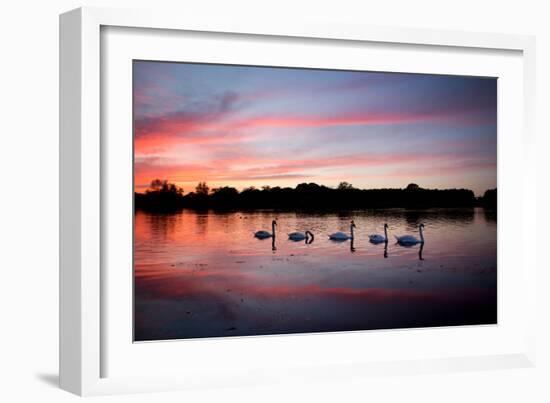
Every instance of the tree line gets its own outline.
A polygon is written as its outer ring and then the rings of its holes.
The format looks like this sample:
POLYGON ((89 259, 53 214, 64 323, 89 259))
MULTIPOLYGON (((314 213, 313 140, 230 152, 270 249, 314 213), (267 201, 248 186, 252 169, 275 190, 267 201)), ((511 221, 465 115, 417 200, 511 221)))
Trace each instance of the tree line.
POLYGON ((415 184, 409 184, 405 189, 359 189, 347 182, 341 182, 338 187, 333 188, 313 183, 300 183, 295 188, 264 186, 260 189, 253 187, 246 188, 240 191, 233 187, 226 186, 210 189, 206 182, 200 182, 193 191, 186 194, 182 188, 165 180, 154 179, 145 193, 135 193, 135 209, 155 211, 174 211, 184 208, 199 209, 296 209, 305 210, 383 208, 400 207, 467 207, 482 206, 496 209, 496 189, 487 190, 482 197, 476 198, 473 191, 466 189, 425 189, 415 184))

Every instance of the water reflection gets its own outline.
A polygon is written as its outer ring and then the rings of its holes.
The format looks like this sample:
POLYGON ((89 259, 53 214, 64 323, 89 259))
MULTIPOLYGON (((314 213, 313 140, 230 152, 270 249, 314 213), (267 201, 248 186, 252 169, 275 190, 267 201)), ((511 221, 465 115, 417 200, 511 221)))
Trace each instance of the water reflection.
POLYGON ((488 209, 484 209, 483 214, 484 212, 484 217, 487 222, 491 222, 496 223, 497 219, 497 212, 496 210, 488 209))
POLYGON ((208 230, 208 222, 209 218, 208 213, 199 213, 201 214, 196 214, 196 229, 198 234, 206 234, 208 230))
POLYGON ((340 213, 266 212, 200 212, 185 211, 170 215, 156 215, 139 212, 135 215, 134 259, 135 275, 135 340, 147 340, 263 334, 489 323, 496 322, 496 216, 481 209, 416 211, 391 209, 340 213), (387 222, 389 226, 388 236, 412 232, 421 222, 426 224, 425 235, 430 259, 424 259, 424 244, 406 248, 392 243, 372 244, 367 236, 387 222), (315 241, 293 242, 272 237, 270 251, 267 241, 252 238, 256 228, 269 228, 275 215, 280 236, 299 228, 309 228, 315 235, 315 241), (335 231, 348 231, 351 219, 356 225, 354 239, 342 242, 330 241, 327 235, 335 231))
POLYGON ((349 238, 347 239, 329 239, 329 242, 337 245, 340 244, 345 244, 349 243, 349 248, 350 252, 354 253, 356 250, 355 245, 354 238, 349 238))

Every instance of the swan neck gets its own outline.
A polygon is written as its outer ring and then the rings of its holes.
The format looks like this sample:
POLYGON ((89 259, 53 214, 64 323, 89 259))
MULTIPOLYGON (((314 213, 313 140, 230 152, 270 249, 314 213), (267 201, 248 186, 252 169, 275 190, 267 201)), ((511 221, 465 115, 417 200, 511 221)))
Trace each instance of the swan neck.
POLYGON ((424 242, 423 229, 422 227, 419 228, 420 236, 422 243, 424 242))
POLYGON ((388 227, 384 226, 385 239, 387 240, 388 239, 387 232, 387 228, 388 227))
POLYGON ((272 234, 274 238, 275 236, 275 223, 272 223, 272 234))
POLYGON ((354 237, 354 229, 353 224, 350 225, 351 239, 355 238, 354 237))

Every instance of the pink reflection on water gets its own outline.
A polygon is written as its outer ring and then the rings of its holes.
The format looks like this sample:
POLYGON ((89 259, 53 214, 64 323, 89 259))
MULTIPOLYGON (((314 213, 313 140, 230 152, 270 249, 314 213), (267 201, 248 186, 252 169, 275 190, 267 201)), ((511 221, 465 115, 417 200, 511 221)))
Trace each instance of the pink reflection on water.
POLYGON ((496 319, 496 220, 482 210, 422 211, 386 210, 339 214, 309 214, 264 212, 200 213, 186 211, 172 215, 155 215, 137 212, 135 219, 135 265, 136 339, 141 340, 232 335, 286 333, 309 331, 351 330, 455 324, 494 323, 496 319), (424 261, 418 259, 419 247, 405 248, 390 243, 384 257, 384 245, 373 245, 368 242, 368 233, 381 232, 384 221, 389 223, 392 234, 414 233, 420 221, 426 224, 426 242, 423 252, 424 261), (350 219, 354 219, 357 229, 352 253, 350 242, 336 243, 329 241, 326 235, 331 232, 348 230, 350 219), (258 240, 252 237, 255 230, 269 229, 273 217, 279 222, 275 252, 271 247, 271 240, 258 240), (286 234, 297 230, 315 232, 315 241, 311 244, 288 241, 286 234))

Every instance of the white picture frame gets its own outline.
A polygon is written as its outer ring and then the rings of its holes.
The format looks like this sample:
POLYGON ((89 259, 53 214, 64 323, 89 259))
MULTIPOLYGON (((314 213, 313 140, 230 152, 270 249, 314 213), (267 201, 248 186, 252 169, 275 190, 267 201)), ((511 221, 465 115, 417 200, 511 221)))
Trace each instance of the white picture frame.
MULTIPOLYGON (((241 385, 309 379, 342 379, 373 374, 398 374, 531 366, 535 364, 534 322, 537 264, 532 245, 528 254, 526 235, 536 220, 534 160, 535 138, 533 130, 535 77, 535 39, 529 36, 373 27, 306 21, 299 25, 279 21, 215 20, 148 10, 123 10, 96 8, 81 8, 61 15, 60 21, 60 384, 62 388, 80 395, 88 395, 153 391, 222 385, 241 385), (114 343, 105 328, 112 325, 112 304, 105 281, 115 280, 105 273, 108 246, 104 230, 114 218, 106 214, 110 190, 107 179, 114 173, 106 147, 124 147, 123 143, 116 145, 101 135, 109 130, 102 104, 105 94, 118 91, 102 78, 106 44, 101 33, 110 27, 121 29, 153 29, 159 32, 193 32, 194 36, 216 32, 218 37, 238 35, 273 41, 329 41, 334 48, 346 43, 412 46, 441 50, 465 50, 481 55, 487 52, 515 52, 513 65, 522 67, 518 82, 518 70, 511 69, 522 108, 514 124, 519 124, 519 130, 506 147, 499 146, 499 160, 506 162, 521 156, 522 172, 507 171, 506 180, 522 190, 505 192, 505 203, 521 204, 519 221, 513 228, 518 244, 514 260, 521 266, 519 287, 525 319, 510 325, 510 333, 501 332, 505 325, 496 330, 437 330, 424 329, 414 333, 400 331, 339 334, 331 338, 317 335, 247 338, 235 338, 230 341, 213 340, 164 343, 160 352, 156 346, 147 347, 161 357, 183 350, 199 352, 183 363, 169 363, 170 370, 154 375, 147 372, 134 372, 120 364, 116 372, 107 368, 106 363, 114 353, 124 350, 126 355, 118 354, 118 361, 128 361, 135 367, 151 365, 151 353, 133 350, 114 343), (453 352, 444 346, 416 357, 395 355, 387 359, 369 360, 356 356, 314 359, 314 350, 308 351, 308 345, 318 346, 324 343, 345 343, 351 346, 384 338, 395 342, 456 337, 473 340, 477 337, 507 337, 513 333, 515 339, 498 350, 468 349, 453 352), (249 356, 238 367, 215 365, 216 370, 209 370, 216 362, 219 347, 249 356), (304 351, 292 360, 276 362, 281 350, 304 351), (199 364, 199 353, 204 357, 195 377, 186 370, 199 364), (261 364, 258 357, 263 355, 268 358, 261 364), (257 365, 264 365, 259 373, 257 365)), ((508 211, 499 199, 499 246, 508 245, 500 216, 508 211)), ((131 347, 133 341, 121 333, 117 338, 131 347)), ((517 280, 499 275, 499 281, 509 282, 517 280)), ((499 264, 507 264, 499 254, 499 264)), ((152 42, 143 42, 143 46, 151 47, 152 42)), ((436 62, 431 72, 438 72, 436 62)), ((503 184, 499 173, 499 188, 503 184)), ((507 166, 499 164, 499 171, 507 166)))

